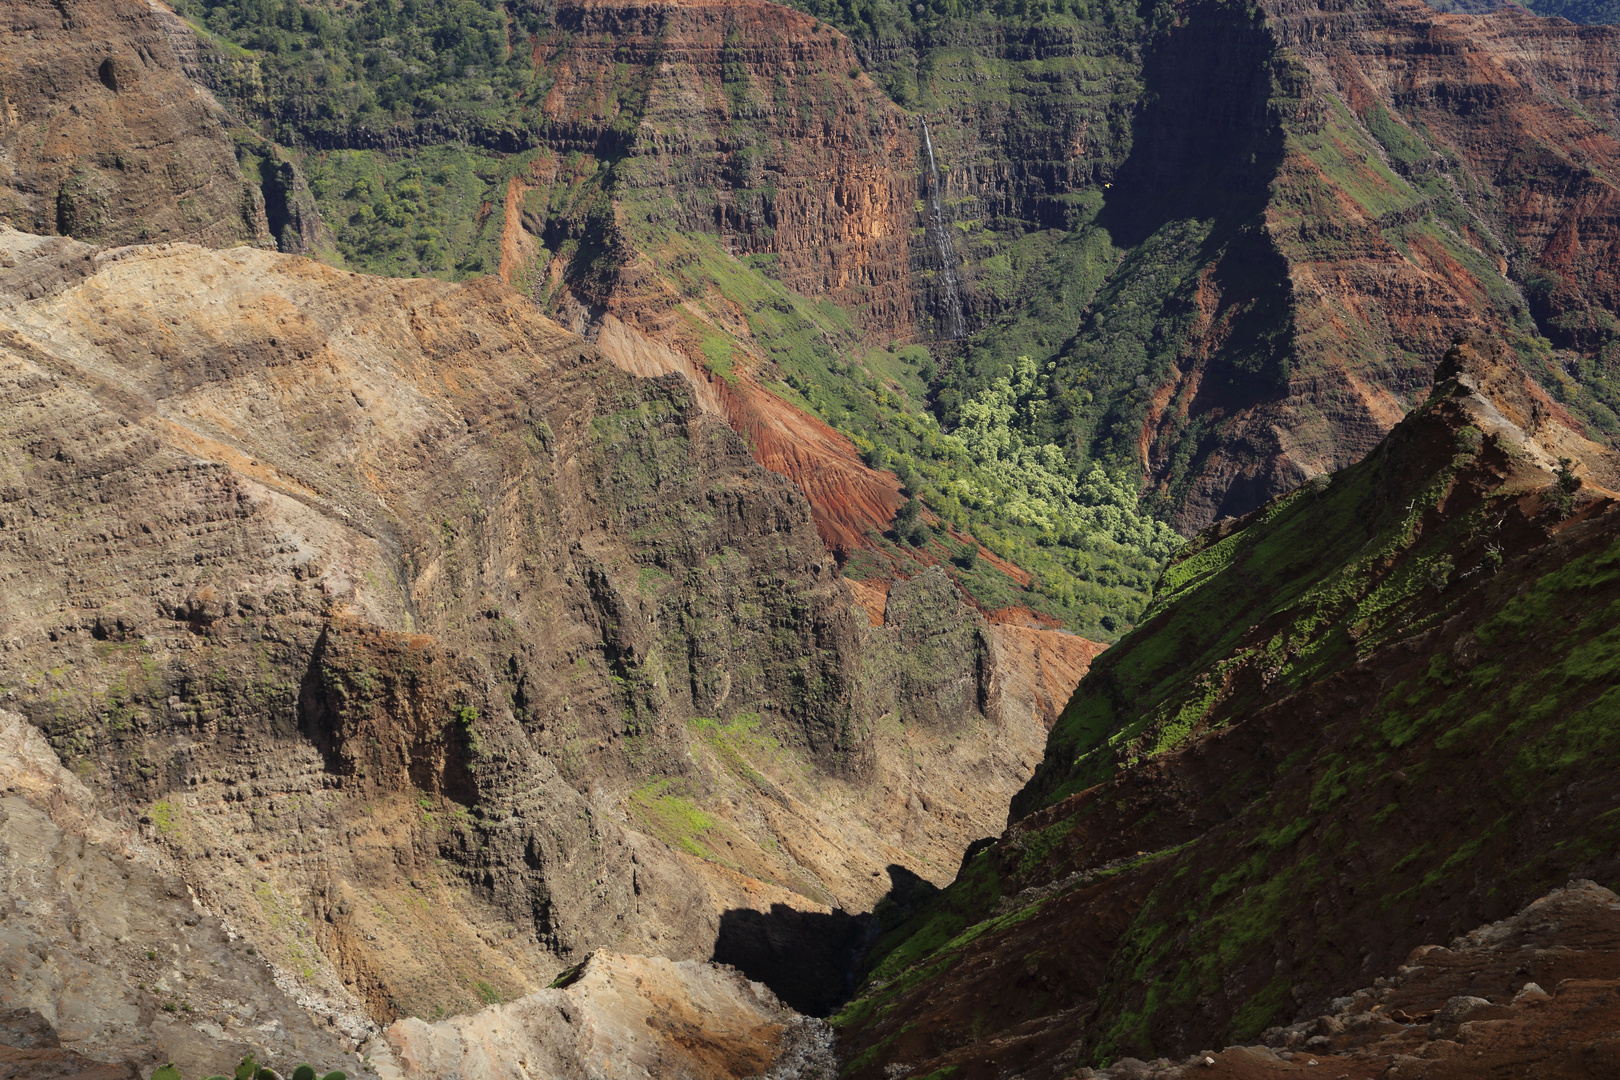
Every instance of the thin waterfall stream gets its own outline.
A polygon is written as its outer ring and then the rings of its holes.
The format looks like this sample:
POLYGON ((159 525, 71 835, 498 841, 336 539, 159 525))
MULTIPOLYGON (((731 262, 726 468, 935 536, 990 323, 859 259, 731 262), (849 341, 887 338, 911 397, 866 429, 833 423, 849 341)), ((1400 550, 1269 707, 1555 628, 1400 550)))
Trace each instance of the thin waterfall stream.
POLYGON ((965 333, 965 321, 960 295, 960 280, 957 267, 957 253, 949 234, 941 200, 941 184, 928 125, 924 120, 923 127, 929 166, 928 200, 930 211, 928 217, 927 232, 937 251, 941 264, 939 276, 943 292, 941 318, 942 337, 949 339, 961 338, 965 333))

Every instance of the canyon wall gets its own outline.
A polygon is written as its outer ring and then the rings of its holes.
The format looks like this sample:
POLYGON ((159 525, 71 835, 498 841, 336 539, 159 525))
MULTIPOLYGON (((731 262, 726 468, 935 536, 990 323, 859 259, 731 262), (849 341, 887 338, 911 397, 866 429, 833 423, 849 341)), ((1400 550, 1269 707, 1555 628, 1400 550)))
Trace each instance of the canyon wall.
POLYGON ((1274 165, 1261 213, 1242 228, 1240 273, 1274 265, 1264 295, 1222 286, 1236 259, 1223 256, 1200 279, 1195 342, 1150 389, 1140 444, 1150 471, 1177 494, 1178 520, 1188 529, 1245 510, 1295 484, 1359 460, 1416 400, 1452 333, 1481 324, 1513 341, 1537 378, 1579 411, 1590 432, 1611 440, 1616 430, 1603 379, 1614 300, 1606 266, 1612 263, 1614 126, 1613 61, 1620 34, 1608 27, 1581 27, 1506 10, 1486 16, 1442 15, 1417 2, 1393 1, 1355 12, 1329 3, 1267 5, 1265 31, 1276 43, 1268 115, 1275 132, 1274 165))
MULTIPOLYGON (((656 5, 593 2, 558 6, 554 30, 534 43, 535 60, 552 79, 543 107, 548 148, 557 154, 580 149, 613 166, 616 209, 630 238, 644 251, 660 228, 717 234, 728 253, 741 257, 769 254, 779 279, 796 291, 860 312, 862 325, 875 334, 906 334, 919 315, 908 277, 907 236, 916 219, 918 137, 907 120, 865 77, 847 40, 797 11, 769 3, 656 5)), ((600 305, 639 299, 592 292, 581 284, 582 297, 600 305)), ((552 225, 548 248, 563 239, 552 225)))
MULTIPOLYGON (((1616 871, 1608 812, 1616 788, 1603 762, 1611 737, 1620 457, 1578 434, 1572 417, 1523 372, 1508 345, 1478 333, 1457 342, 1437 368, 1433 393, 1361 463, 1203 533, 1171 570, 1145 625, 1097 661, 1054 728, 1041 769, 1013 804, 1013 823, 995 844, 972 854, 949 890, 890 913, 860 996, 833 1019, 852 1076, 915 1075, 954 1066, 965 1075, 1059 1076, 1121 1058, 1181 1057, 1263 1037, 1278 1049, 1320 1051, 1321 1061, 1383 1071, 1398 1054, 1453 1062, 1416 1075, 1463 1075, 1473 1054, 1559 1055, 1563 1044, 1514 1044, 1537 1020, 1505 1008, 1531 974, 1510 986, 1484 978, 1455 994, 1487 994, 1499 1026, 1455 1034, 1475 1002, 1434 1000, 1438 988, 1475 969, 1430 949, 1373 986, 1393 1026, 1352 994, 1419 948, 1506 916, 1573 878, 1610 879, 1616 871), (1397 986, 1415 991, 1399 1017, 1397 986)), ((1579 995, 1558 1006, 1561 1026, 1583 1007, 1579 995)))
POLYGON ((895 584, 875 623, 838 576, 799 492, 750 460, 741 438, 697 405, 685 379, 631 377, 493 277, 472 285, 366 278, 289 255, 180 245, 110 249, 7 230, 0 234, 5 463, 0 478, 0 698, 45 734, 66 765, 169 860, 207 909, 255 945, 319 1010, 360 1024, 455 1012, 539 990, 567 963, 601 945, 676 958, 709 958, 735 913, 865 911, 907 875, 945 884, 967 844, 1002 827, 1007 801, 1033 770, 1067 681, 1077 678, 1096 648, 1062 635, 986 624, 939 571, 895 584))
POLYGON ((2 16, 7 46, 0 60, 0 221, 33 233, 70 235, 100 243, 185 241, 214 246, 238 244, 273 245, 260 192, 240 174, 222 110, 207 91, 187 79, 155 13, 136 0, 76 0, 66 4, 7 3, 2 16))

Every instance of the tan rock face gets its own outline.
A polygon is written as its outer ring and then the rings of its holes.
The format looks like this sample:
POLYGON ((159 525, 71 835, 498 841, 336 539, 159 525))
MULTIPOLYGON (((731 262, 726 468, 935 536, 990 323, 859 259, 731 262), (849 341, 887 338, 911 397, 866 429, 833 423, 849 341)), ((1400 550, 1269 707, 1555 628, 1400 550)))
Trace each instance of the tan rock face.
POLYGON ((0 222, 40 234, 59 233, 101 243, 187 241, 213 246, 272 244, 258 191, 244 182, 222 123, 223 114, 206 91, 188 81, 153 12, 137 0, 77 0, 62 5, 21 1, 0 8, 0 21, 7 43, 0 61, 0 222))
POLYGON ((0 1023, 0 1075, 124 1080, 132 1063, 146 1076, 152 1066, 174 1061, 187 1076, 207 1076, 232 1067, 248 1051, 269 1063, 315 1061, 359 1077, 374 1076, 352 1053, 353 1039, 366 1030, 348 1023, 341 1031, 313 1021, 296 996, 282 989, 264 958, 197 902, 165 851, 100 814, 92 792, 63 767, 41 734, 15 713, 0 709, 0 853, 0 1010, 30 1010, 0 1023))
POLYGON ((394 1022, 367 1050, 386 1080, 433 1080, 454 1075, 481 1080, 523 1080, 534 1077, 638 1078, 688 1077, 692 1080, 728 1080, 768 1076, 834 1075, 831 1030, 784 1007, 767 989, 722 966, 597 951, 590 956, 560 989, 549 989, 467 1016, 430 1024, 416 1018, 394 1022))
POLYGON ((1038 760, 1044 725, 1036 687, 940 573, 895 586, 880 628, 848 598, 827 557, 808 506, 786 481, 756 466, 732 431, 697 407, 683 380, 630 377, 493 279, 471 286, 367 279, 275 253, 180 246, 113 251, 6 231, 0 287, 0 372, 6 452, 0 470, 0 694, 48 735, 56 751, 174 858, 201 898, 332 1011, 375 1019, 457 1012, 538 989, 569 961, 601 944, 680 958, 710 956, 734 912, 867 910, 901 871, 944 884, 969 842, 1001 828, 1007 802, 1038 760))

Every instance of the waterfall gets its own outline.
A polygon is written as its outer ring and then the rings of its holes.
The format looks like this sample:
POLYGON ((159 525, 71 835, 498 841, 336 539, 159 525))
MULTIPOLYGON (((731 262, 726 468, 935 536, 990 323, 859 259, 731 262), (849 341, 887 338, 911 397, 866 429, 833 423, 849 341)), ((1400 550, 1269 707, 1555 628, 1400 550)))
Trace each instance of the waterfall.
POLYGON ((941 183, 935 160, 935 155, 928 127, 924 120, 923 129, 929 165, 928 203, 929 209, 927 232, 937 251, 941 264, 939 278, 943 291, 941 319, 942 336, 947 339, 961 338, 965 333, 965 322, 960 295, 960 281, 957 266, 957 253, 950 236, 941 201, 941 183))

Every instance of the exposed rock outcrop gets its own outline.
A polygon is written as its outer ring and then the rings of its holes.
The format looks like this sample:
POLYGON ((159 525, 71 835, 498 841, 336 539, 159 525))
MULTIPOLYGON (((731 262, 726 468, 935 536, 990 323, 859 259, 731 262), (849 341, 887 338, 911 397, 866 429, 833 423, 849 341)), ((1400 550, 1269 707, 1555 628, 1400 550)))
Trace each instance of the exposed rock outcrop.
POLYGON ((503 276, 523 274, 522 259, 550 261, 542 276, 565 283, 546 303, 624 368, 646 375, 679 371, 697 386, 698 399, 743 435, 757 461, 792 480, 809 499, 828 549, 843 553, 870 546, 869 534, 885 529, 903 499, 892 476, 866 467, 849 439, 766 388, 761 371, 772 359, 754 340, 747 313, 728 295, 692 297, 681 268, 703 254, 671 240, 681 234, 712 235, 729 258, 768 257, 772 275, 804 297, 827 300, 856 313, 862 331, 889 339, 910 337, 923 311, 907 248, 916 213, 918 140, 906 117, 862 73, 847 39, 809 16, 777 4, 700 2, 661 7, 615 2, 560 6, 552 33, 534 42, 536 64, 552 77, 544 108, 549 147, 524 180, 536 190, 507 208, 507 230, 514 232, 514 210, 529 210, 541 234, 534 242, 503 244, 503 276), (636 167, 610 173, 612 210, 558 198, 557 186, 581 170, 604 169, 620 154, 630 154, 636 167), (717 367, 703 343, 716 335, 734 339, 730 361, 717 367), (588 236, 596 256, 588 263, 571 245, 588 236), (563 168, 562 155, 582 151, 585 160, 563 168))
MULTIPOLYGON (((547 119, 568 133, 554 148, 632 153, 639 167, 634 179, 619 190, 622 198, 647 207, 659 224, 702 232, 717 231, 735 254, 771 253, 778 258, 782 280, 803 295, 831 297, 846 307, 862 309, 866 325, 875 333, 906 333, 917 318, 906 253, 910 228, 916 221, 918 138, 901 112, 863 74, 846 38, 803 13, 762 0, 733 3, 705 0, 653 6, 637 0, 559 4, 553 34, 536 42, 536 62, 556 75, 544 108, 547 119), (618 92, 633 82, 640 94, 629 100, 618 92)), ((593 294, 583 283, 577 291, 590 300, 613 307, 644 299, 636 295, 593 294)))
POLYGON ((0 11, 7 46, 0 58, 0 221, 37 234, 60 234, 105 244, 180 240, 221 247, 236 244, 273 245, 260 192, 241 176, 220 108, 206 90, 188 81, 155 15, 141 0, 77 0, 56 4, 16 0, 0 11))
POLYGON ((645 1078, 688 1077, 692 1080, 751 1080, 757 1076, 793 1080, 836 1074, 830 1028, 784 1007, 769 990, 722 966, 597 952, 568 974, 560 986, 467 1016, 430 1024, 416 1018, 394 1022, 367 1050, 384 1080, 435 1080, 456 1075, 471 1080, 522 1080, 529 1077, 645 1078))
POLYGON ((630 377, 492 278, 470 286, 364 278, 286 255, 179 245, 115 250, 3 231, 0 314, 6 453, 0 471, 0 695, 49 736, 58 753, 170 855, 201 898, 331 1012, 383 1021, 528 994, 578 955, 603 944, 678 958, 710 956, 729 912, 866 910, 890 888, 890 866, 943 884, 968 843, 1001 827, 1007 800, 1033 769, 1047 722, 1032 694, 1006 694, 997 657, 1022 665, 938 572, 895 587, 882 628, 849 599, 793 486, 753 464, 737 435, 696 406, 684 380, 630 377))

